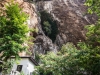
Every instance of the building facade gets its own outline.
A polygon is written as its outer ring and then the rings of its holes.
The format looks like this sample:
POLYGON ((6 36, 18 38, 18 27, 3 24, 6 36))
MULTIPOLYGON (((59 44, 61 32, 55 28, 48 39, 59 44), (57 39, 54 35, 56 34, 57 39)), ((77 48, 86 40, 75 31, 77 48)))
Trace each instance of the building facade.
MULTIPOLYGON (((22 58, 21 56, 21 59, 17 61, 17 62, 16 64, 16 60, 12 68, 10 75, 18 75, 22 74, 27 75, 32 75, 35 69, 35 66, 39 65, 38 64, 32 57, 28 57, 27 55, 27 57, 23 56, 22 58)), ((14 59, 13 57, 12 59, 14 59)))

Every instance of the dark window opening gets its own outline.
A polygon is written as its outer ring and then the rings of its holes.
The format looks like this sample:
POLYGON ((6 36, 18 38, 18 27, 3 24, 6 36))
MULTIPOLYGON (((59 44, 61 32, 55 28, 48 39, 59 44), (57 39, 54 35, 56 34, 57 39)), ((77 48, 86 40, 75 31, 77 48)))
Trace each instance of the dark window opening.
POLYGON ((0 67, 0 74, 2 71, 2 67, 0 67))
POLYGON ((30 72, 30 75, 33 75, 33 72, 30 72))
POLYGON ((17 71, 20 72, 21 72, 22 68, 22 65, 17 65, 17 71))

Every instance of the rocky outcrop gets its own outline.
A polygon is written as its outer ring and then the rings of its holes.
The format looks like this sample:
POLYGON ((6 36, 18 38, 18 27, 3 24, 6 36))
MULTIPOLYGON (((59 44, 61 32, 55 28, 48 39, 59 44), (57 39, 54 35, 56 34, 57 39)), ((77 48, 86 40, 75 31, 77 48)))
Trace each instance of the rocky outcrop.
POLYGON ((62 45, 68 42, 73 42, 76 46, 77 42, 81 41, 85 41, 85 36, 86 30, 84 28, 85 25, 89 25, 93 23, 95 23, 96 19, 97 19, 95 15, 90 15, 86 13, 87 9, 86 5, 85 7, 84 4, 85 0, 51 0, 47 1, 40 1, 37 3, 38 7, 38 10, 41 11, 45 10, 53 16, 53 19, 57 21, 58 25, 58 32, 59 32, 57 36, 56 37, 55 43, 60 49, 62 45))
MULTIPOLYGON (((31 0, 14 0, 14 2, 18 3, 19 7, 23 9, 24 12, 28 14, 28 16, 29 16, 27 21, 28 25, 29 28, 38 32, 32 32, 28 33, 28 36, 31 36, 35 38, 35 40, 31 40, 29 41, 34 42, 34 47, 33 44, 26 44, 29 46, 29 50, 32 51, 33 51, 33 55, 34 53, 34 51, 38 51, 40 53, 46 53, 48 51, 56 51, 57 50, 55 45, 52 43, 51 39, 48 38, 50 37, 45 36, 45 35, 42 29, 40 24, 41 20, 39 16, 38 17, 38 12, 36 6, 35 7, 35 2, 31 0)), ((0 0, 0 8, 5 9, 5 5, 9 5, 7 4, 11 1, 9 0, 0 0)), ((24 52, 22 53, 21 54, 21 55, 25 55, 27 53, 24 52)))
MULTIPOLYGON (((29 28, 38 30, 39 31, 35 33, 31 32, 30 31, 29 36, 31 36, 35 37, 35 40, 34 41, 32 40, 30 41, 34 42, 34 47, 33 45, 28 45, 30 46, 30 50, 34 52, 34 51, 38 51, 39 53, 43 53, 43 54, 47 52, 48 51, 53 51, 55 52, 60 49, 62 45, 68 42, 73 42, 76 46, 77 42, 81 41, 85 41, 85 36, 86 30, 84 28, 85 25, 89 25, 90 24, 95 23, 96 19, 97 19, 95 15, 90 15, 86 13, 87 9, 86 5, 85 7, 84 4, 85 0, 36 0, 38 1, 35 0, 15 0, 15 2, 17 2, 22 9, 23 7, 23 11, 27 13, 28 15, 29 13, 29 17, 27 21, 28 23, 29 28), (37 14, 41 11, 44 11, 45 9, 48 13, 52 15, 53 21, 54 19, 57 23, 58 35, 57 33, 55 41, 53 41, 49 38, 51 37, 46 36, 42 28, 41 21, 41 19, 39 15, 37 14), (34 2, 32 1, 36 1, 35 5, 34 2)), ((4 3, 6 3, 10 1, 11 0, 2 0, 4 1, 0 1, 0 7, 4 8, 4 3)))
POLYGON ((37 28, 38 26, 38 32, 35 37, 33 49, 36 53, 37 50, 38 52, 44 54, 48 52, 49 51, 51 51, 56 52, 58 48, 56 45, 56 44, 53 43, 51 39, 47 36, 45 34, 41 26, 41 20, 39 16, 38 19, 38 23, 37 28))

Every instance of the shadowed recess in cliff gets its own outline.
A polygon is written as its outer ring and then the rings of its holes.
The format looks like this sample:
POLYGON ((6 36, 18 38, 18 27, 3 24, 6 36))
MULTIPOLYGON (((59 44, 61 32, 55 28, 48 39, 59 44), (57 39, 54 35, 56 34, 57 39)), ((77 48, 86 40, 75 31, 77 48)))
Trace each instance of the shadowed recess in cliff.
POLYGON ((55 42, 57 34, 58 34, 58 30, 57 23, 55 20, 54 21, 51 15, 45 11, 41 11, 40 13, 41 21, 41 25, 44 32, 46 36, 47 36, 54 42, 55 42))

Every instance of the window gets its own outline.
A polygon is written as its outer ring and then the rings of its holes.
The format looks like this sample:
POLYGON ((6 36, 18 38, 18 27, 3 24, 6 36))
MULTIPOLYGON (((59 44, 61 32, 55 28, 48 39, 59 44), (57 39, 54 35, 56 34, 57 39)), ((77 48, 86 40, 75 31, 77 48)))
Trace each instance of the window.
POLYGON ((20 72, 21 72, 22 68, 22 65, 17 65, 17 71, 20 72))
POLYGON ((33 72, 30 72, 30 75, 33 75, 33 72))
POLYGON ((3 63, 0 59, 0 74, 2 71, 2 65, 3 63))
POLYGON ((0 67, 0 74, 2 71, 2 67, 0 67))

